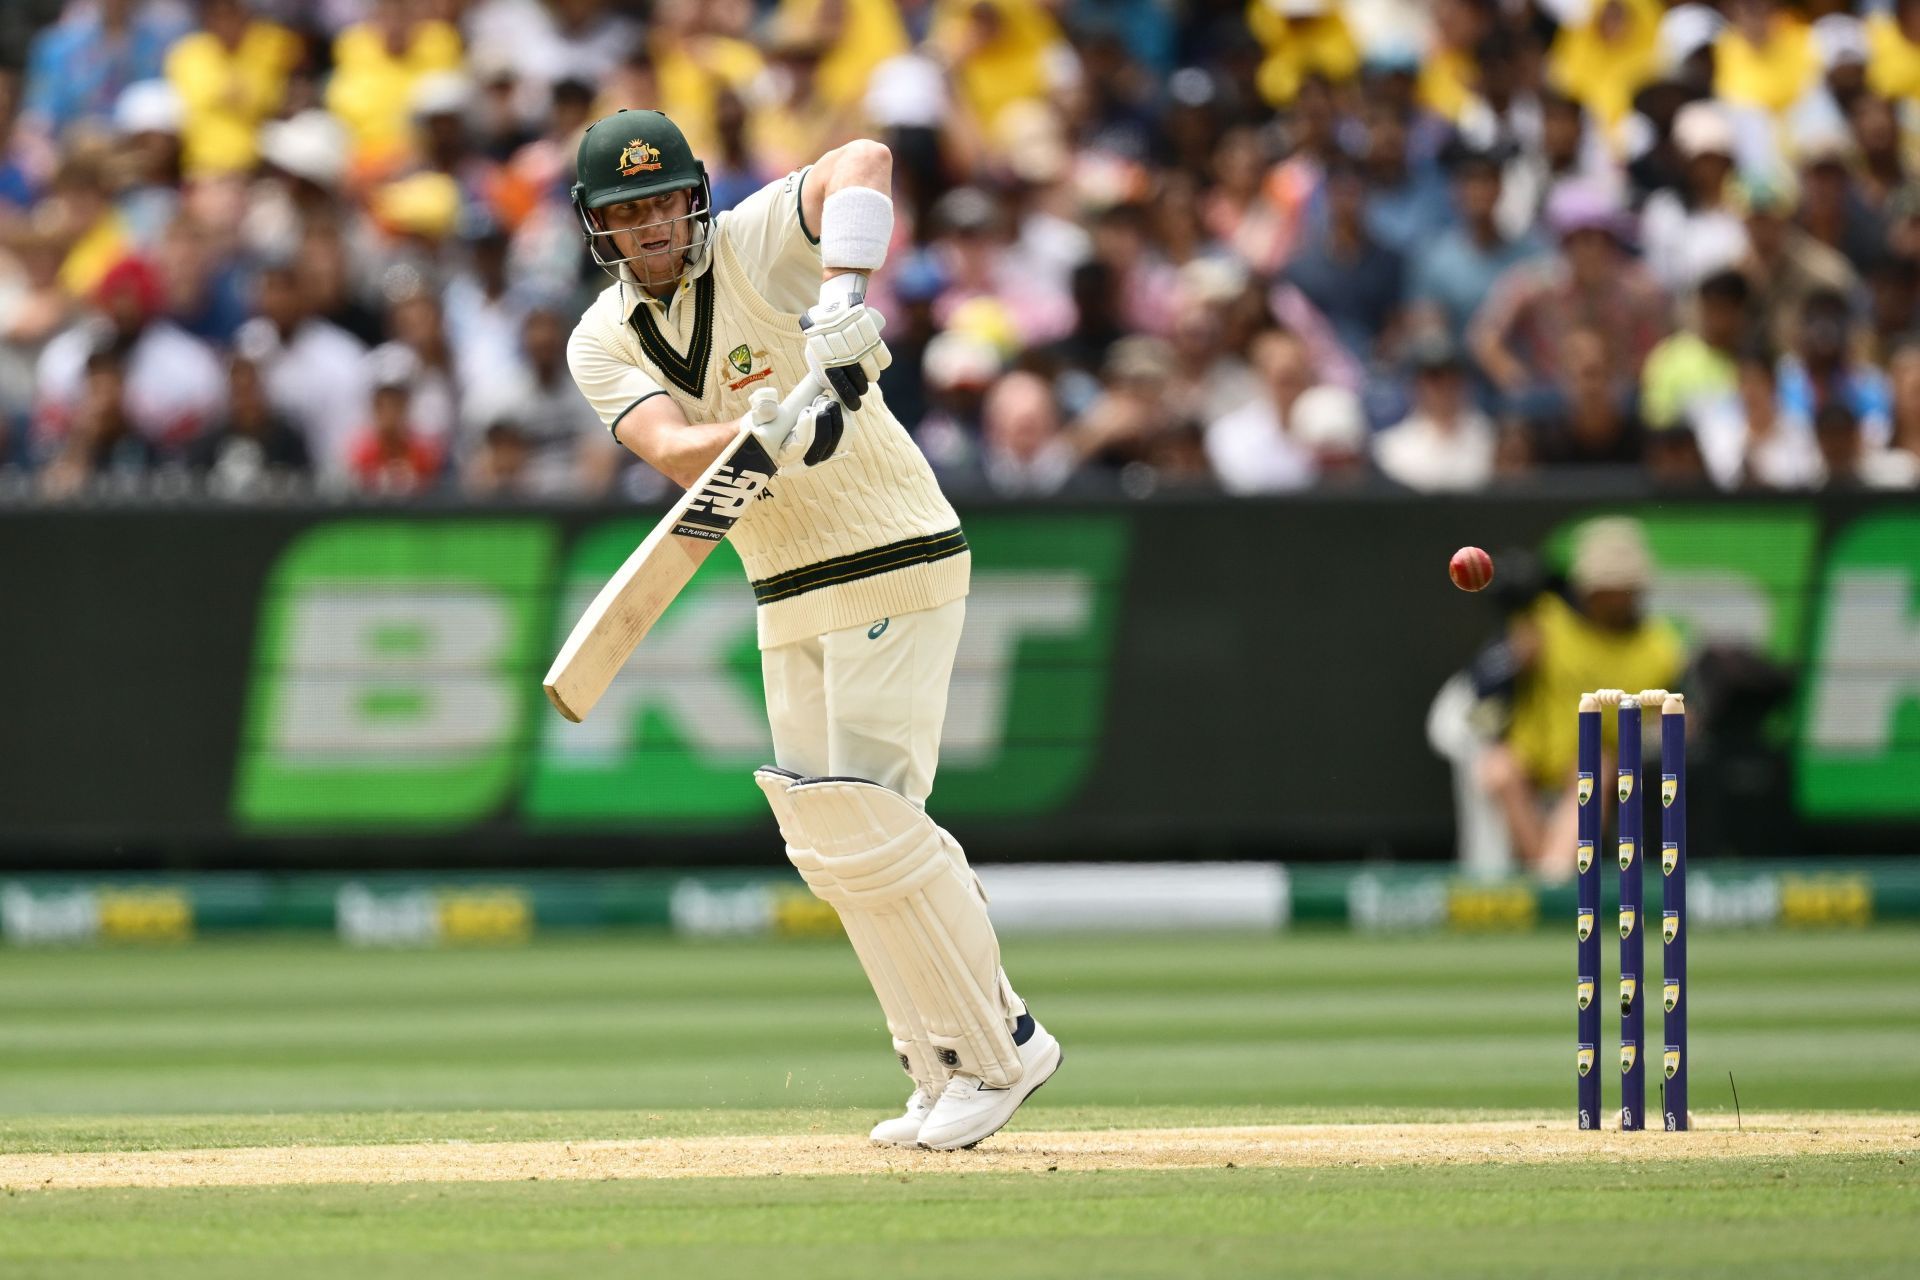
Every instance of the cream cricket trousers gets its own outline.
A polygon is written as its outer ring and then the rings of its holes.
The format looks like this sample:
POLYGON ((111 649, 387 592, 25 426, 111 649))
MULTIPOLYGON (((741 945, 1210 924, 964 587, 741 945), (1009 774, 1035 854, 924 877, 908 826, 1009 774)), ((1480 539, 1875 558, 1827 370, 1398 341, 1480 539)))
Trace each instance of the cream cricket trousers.
POLYGON ((763 681, 777 765, 806 777, 852 777, 877 783, 924 807, 933 785, 951 677, 964 620, 965 598, 930 609, 873 620, 869 623, 761 651, 763 681))

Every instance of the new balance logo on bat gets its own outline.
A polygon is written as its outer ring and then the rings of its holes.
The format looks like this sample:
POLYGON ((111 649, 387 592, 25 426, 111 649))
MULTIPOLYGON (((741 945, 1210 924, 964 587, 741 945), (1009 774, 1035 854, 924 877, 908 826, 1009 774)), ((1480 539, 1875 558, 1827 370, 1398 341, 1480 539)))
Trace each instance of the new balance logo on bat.
POLYGON ((724 467, 717 472, 689 506, 674 531, 678 534, 712 540, 721 538, 745 512, 750 502, 764 493, 771 474, 739 467, 724 467))

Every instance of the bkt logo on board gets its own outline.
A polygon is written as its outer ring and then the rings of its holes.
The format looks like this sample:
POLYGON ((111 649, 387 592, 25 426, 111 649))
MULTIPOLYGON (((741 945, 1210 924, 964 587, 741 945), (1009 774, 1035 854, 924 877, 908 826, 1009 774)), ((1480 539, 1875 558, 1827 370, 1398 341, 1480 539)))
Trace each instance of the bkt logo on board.
MULTIPOLYGON (((280 834, 357 828, 432 833, 505 818, 530 831, 729 828, 765 818, 764 802, 749 775, 773 755, 759 669, 754 598, 734 547, 723 541, 624 667, 585 724, 568 724, 548 708, 540 679, 574 621, 655 523, 629 517, 589 526, 564 545, 558 521, 519 518, 392 521, 348 518, 313 525, 280 555, 262 601, 232 806, 243 829, 280 834)), ((966 527, 975 567, 941 747, 941 812, 1014 818, 1053 811, 1071 799, 1098 760, 1106 710, 1107 669, 1126 569, 1128 526, 1116 516, 982 515, 966 527)), ((731 515, 764 489, 757 473, 742 473, 714 497, 731 515)))

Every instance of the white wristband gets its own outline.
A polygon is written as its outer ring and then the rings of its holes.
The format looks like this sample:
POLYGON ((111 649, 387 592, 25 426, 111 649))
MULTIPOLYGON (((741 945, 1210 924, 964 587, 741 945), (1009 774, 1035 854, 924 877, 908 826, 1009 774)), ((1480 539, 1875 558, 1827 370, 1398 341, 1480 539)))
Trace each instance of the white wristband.
POLYGON ((893 203, 889 197, 871 187, 851 186, 829 193, 823 203, 820 249, 824 267, 870 272, 880 267, 885 261, 894 225, 893 203))

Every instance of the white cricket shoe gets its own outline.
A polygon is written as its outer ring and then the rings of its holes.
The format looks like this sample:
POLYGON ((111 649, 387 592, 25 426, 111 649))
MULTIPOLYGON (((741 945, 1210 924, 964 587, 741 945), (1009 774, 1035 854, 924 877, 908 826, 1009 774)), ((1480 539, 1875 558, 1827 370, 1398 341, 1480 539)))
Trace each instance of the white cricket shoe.
POLYGON ((1054 1074, 1063 1058, 1059 1042, 1027 1013, 1020 1015, 1013 1036, 1024 1069, 1019 1081, 1006 1089, 987 1086, 975 1076, 955 1072, 919 1131, 917 1145, 938 1151, 970 1148, 1005 1126, 1023 1102, 1054 1074))
POLYGON ((904 1114, 879 1122, 870 1132, 870 1139, 874 1144, 915 1147, 924 1123, 934 1108, 937 1096, 929 1087, 917 1088, 907 1101, 904 1114))

